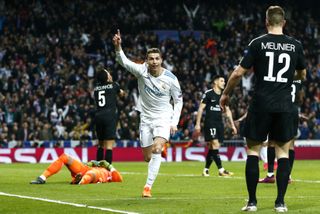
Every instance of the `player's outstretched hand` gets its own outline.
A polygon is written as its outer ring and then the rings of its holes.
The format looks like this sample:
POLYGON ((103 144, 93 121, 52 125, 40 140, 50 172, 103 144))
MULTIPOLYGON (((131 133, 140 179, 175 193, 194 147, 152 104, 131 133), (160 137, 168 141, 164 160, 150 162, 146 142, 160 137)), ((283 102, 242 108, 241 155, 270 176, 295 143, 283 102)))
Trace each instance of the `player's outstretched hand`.
POLYGON ((171 135, 175 134, 177 130, 177 126, 171 126, 170 129, 170 133, 171 135))
POLYGON ((121 49, 121 41, 122 43, 121 37, 120 30, 118 29, 116 34, 114 35, 113 39, 113 43, 115 47, 116 51, 120 51, 121 49))
POLYGON ((237 128, 234 126, 232 126, 232 134, 235 135, 237 134, 237 128))

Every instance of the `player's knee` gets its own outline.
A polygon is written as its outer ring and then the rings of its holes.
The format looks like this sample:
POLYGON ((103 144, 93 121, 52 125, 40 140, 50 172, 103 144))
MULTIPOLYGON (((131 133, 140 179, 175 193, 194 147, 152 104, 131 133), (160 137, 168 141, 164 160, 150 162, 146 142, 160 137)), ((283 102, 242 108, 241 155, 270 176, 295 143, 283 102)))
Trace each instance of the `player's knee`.
POLYGON ((64 164, 68 163, 69 156, 67 154, 63 153, 63 154, 59 156, 59 158, 64 164))
POLYGON ((151 154, 149 153, 145 154, 144 155, 144 160, 145 162, 149 162, 151 159, 151 154))
POLYGON ((210 142, 209 145, 209 149, 211 149, 215 150, 220 148, 220 143, 217 141, 212 141, 214 142, 210 142))
POLYGON ((162 147, 160 146, 156 146, 152 148, 152 153, 155 154, 160 154, 162 150, 162 147))
POLYGON ((151 160, 151 156, 146 156, 145 158, 144 156, 144 161, 147 162, 149 162, 151 160))
POLYGON ((213 145, 212 148, 214 150, 218 150, 220 147, 220 145, 213 145))

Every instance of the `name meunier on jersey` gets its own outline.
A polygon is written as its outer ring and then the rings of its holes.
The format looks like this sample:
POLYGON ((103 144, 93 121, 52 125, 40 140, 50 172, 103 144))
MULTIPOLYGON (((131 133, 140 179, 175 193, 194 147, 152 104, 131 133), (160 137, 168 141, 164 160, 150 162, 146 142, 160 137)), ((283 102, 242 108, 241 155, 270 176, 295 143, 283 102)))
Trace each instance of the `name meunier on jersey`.
POLYGON ((117 97, 116 97, 120 90, 120 88, 119 84, 114 82, 110 82, 109 84, 101 85, 96 85, 94 89, 94 96, 97 110, 100 111, 105 111, 105 110, 114 112, 118 111, 116 110, 117 108, 116 104, 117 100, 117 97))
POLYGON ((286 35, 266 34, 252 40, 245 51, 245 54, 240 64, 243 68, 248 69, 253 68, 255 75, 254 92, 249 110, 257 112, 292 112, 292 86, 294 75, 296 70, 303 70, 306 66, 302 44, 295 39, 286 35))
POLYGON ((207 90, 203 95, 201 102, 205 104, 206 104, 205 111, 206 114, 205 119, 205 123, 211 122, 209 123, 216 122, 222 122, 222 114, 221 109, 219 103, 221 95, 216 94, 214 91, 215 90, 209 89, 211 90, 207 90))
POLYGON ((264 50, 275 50, 290 51, 295 52, 295 45, 288 43, 284 43, 283 45, 283 43, 267 42, 266 43, 262 42, 261 43, 261 49, 264 50))

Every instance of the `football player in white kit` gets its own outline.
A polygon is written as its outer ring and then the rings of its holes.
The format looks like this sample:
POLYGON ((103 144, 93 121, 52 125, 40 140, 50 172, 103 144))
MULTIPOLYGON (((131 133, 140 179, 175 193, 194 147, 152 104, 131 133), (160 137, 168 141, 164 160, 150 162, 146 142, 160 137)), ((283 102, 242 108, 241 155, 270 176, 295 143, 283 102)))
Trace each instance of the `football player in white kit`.
POLYGON ((162 58, 160 50, 156 48, 148 49, 147 54, 146 62, 142 64, 138 64, 131 61, 126 57, 121 47, 121 37, 119 29, 113 38, 113 42, 116 52, 116 58, 117 62, 136 77, 138 81, 138 88, 140 95, 141 112, 140 117, 140 142, 145 161, 149 162, 148 167, 148 177, 142 195, 144 197, 151 197, 151 189, 159 171, 161 163, 161 152, 164 145, 169 139, 170 135, 176 132, 180 116, 183 103, 182 99, 182 95, 178 79, 172 72, 162 67, 162 58), (173 99, 173 107, 170 102, 171 98, 173 99))

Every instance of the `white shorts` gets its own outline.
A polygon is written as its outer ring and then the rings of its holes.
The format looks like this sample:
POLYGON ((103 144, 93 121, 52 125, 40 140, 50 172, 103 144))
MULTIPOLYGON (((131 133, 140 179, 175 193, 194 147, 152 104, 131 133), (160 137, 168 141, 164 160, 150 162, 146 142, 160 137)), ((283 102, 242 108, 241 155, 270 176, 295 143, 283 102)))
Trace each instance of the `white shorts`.
POLYGON ((170 135, 170 127, 169 123, 152 123, 154 124, 148 123, 140 123, 140 143, 141 147, 148 147, 152 145, 153 145, 153 139, 156 137, 161 137, 169 141, 170 135))

